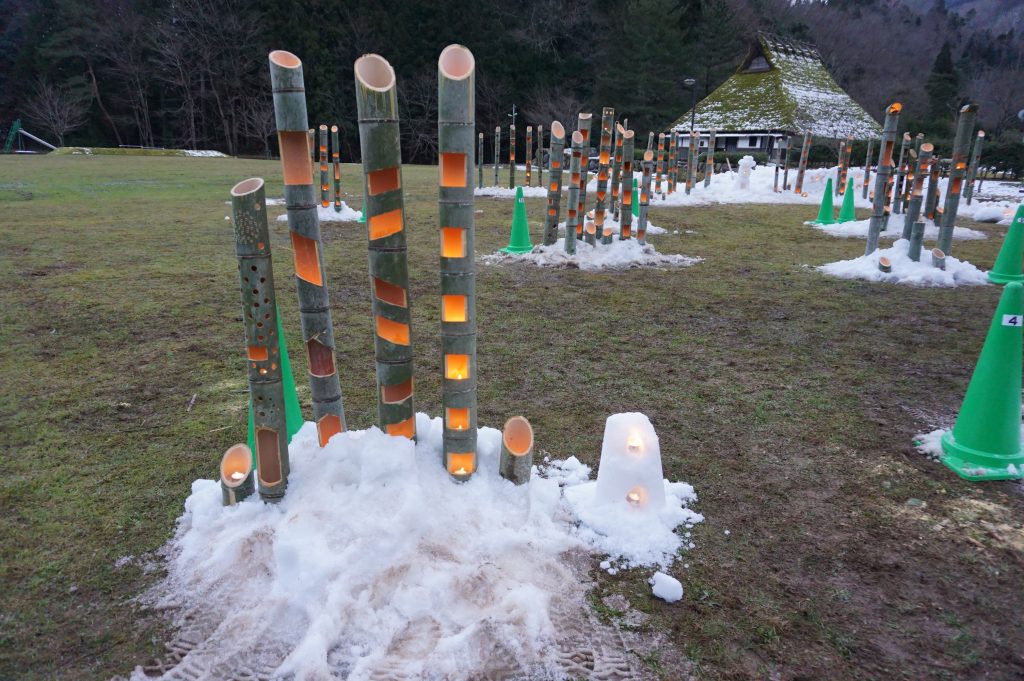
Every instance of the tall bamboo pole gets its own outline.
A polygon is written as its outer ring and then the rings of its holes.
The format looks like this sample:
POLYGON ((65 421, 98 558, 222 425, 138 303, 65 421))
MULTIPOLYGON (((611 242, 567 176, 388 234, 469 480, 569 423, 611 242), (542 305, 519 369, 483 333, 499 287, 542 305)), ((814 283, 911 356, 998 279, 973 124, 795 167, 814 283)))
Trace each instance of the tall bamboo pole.
POLYGON ((333 328, 313 182, 309 146, 308 127, 301 60, 289 52, 278 50, 270 53, 269 60, 276 122, 284 180, 284 195, 295 267, 295 276, 300 316, 308 362, 313 413, 320 445, 324 447, 331 436, 346 429, 341 388, 335 362, 333 328))
POLYGON ((708 188, 710 185, 711 178, 714 173, 714 159, 716 140, 716 130, 712 129, 709 136, 708 149, 706 155, 704 183, 704 187, 708 188))
POLYGON ((907 167, 908 159, 907 152, 912 142, 912 138, 908 131, 903 134, 898 160, 893 199, 893 214, 900 214, 902 211, 903 187, 904 181, 908 172, 907 167))
POLYGON ((379 427, 388 434, 416 439, 412 337, 399 123, 395 73, 388 61, 377 54, 366 54, 355 61, 354 68, 357 112, 364 181, 364 191, 368 231, 368 245, 376 368, 378 419, 379 427))
POLYGON ((336 124, 331 127, 331 156, 333 167, 334 211, 339 213, 341 209, 341 187, 340 164, 340 141, 338 127, 336 124))
POLYGON ((656 172, 655 187, 654 191, 664 199, 664 195, 662 192, 662 178, 665 168, 665 133, 659 133, 658 139, 656 172))
POLYGON ((668 194, 673 194, 676 190, 677 183, 678 155, 678 133, 674 130, 670 131, 669 154, 668 181, 668 194))
POLYGON ((563 163, 564 159, 563 154, 565 139, 565 133, 562 125, 558 120, 551 123, 549 165, 549 182, 547 196, 547 210, 543 244, 552 246, 557 240, 557 230, 560 219, 560 206, 562 189, 563 163))
POLYGON ((536 133, 535 162, 537 169, 537 186, 540 187, 544 185, 543 174, 544 168, 543 161, 544 131, 544 127, 542 124, 537 126, 536 133))
POLYGON ((689 195, 695 184, 696 178, 696 172, 698 161, 698 153, 699 133, 692 131, 689 134, 688 163, 686 179, 686 194, 689 195))
POLYGON ((623 135, 622 184, 621 197, 620 224, 620 240, 625 240, 631 238, 633 191, 632 172, 632 165, 634 154, 634 131, 626 129, 623 135))
POLYGON ((515 189, 516 157, 516 133, 515 124, 510 125, 509 142, 509 189, 515 189))
POLYGON ((847 137, 841 144, 840 161, 838 171, 836 193, 841 196, 845 194, 848 173, 852 152, 852 137, 847 137))
POLYGON ((478 145, 476 162, 478 173, 478 187, 482 189, 483 185, 484 150, 484 135, 482 132, 478 134, 478 145))
POLYGON ((580 187, 578 211, 580 217, 578 234, 578 238, 583 238, 583 220, 582 216, 586 214, 586 202, 587 186, 589 179, 589 159, 590 139, 592 123, 592 113, 580 113, 578 116, 578 130, 582 133, 584 144, 581 159, 580 182, 580 187))
POLYGON ((921 148, 924 138, 924 133, 918 133, 915 139, 915 145, 912 153, 908 151, 911 157, 908 163, 908 170, 907 177, 904 183, 903 203, 904 211, 911 197, 912 190, 918 158, 921 152, 921 148))
POLYGON ((501 130, 500 126, 495 127, 494 148, 494 186, 498 188, 499 182, 500 154, 500 148, 501 130))
POLYGON ((873 200, 873 209, 869 224, 865 255, 872 254, 877 248, 879 234, 886 226, 887 217, 885 209, 887 195, 886 188, 892 172, 893 152, 901 108, 901 104, 894 103, 888 108, 885 120, 880 144, 875 183, 875 194, 873 200))
POLYGON ((935 220, 939 194, 940 163, 938 158, 933 158, 932 162, 929 168, 928 184, 925 195, 925 201, 924 214, 927 219, 935 220))
POLYGON ((871 173, 871 157, 874 140, 873 138, 868 138, 867 143, 867 148, 864 169, 864 175, 862 189, 862 198, 867 199, 869 195, 869 185, 871 173))
POLYGON ((807 166, 809 153, 812 143, 811 131, 805 131, 802 144, 797 175, 794 190, 796 194, 803 194, 803 181, 807 166))
POLYGON ((648 149, 645 152, 642 163, 642 178, 640 188, 640 195, 639 212, 637 230, 637 238, 640 244, 645 244, 650 196, 651 184, 651 178, 654 166, 654 155, 652 150, 648 149))
POLYGON ((317 132, 315 129, 308 129, 308 140, 311 165, 311 177, 315 177, 318 170, 318 156, 317 132))
POLYGON ((567 217, 565 229, 564 248, 566 253, 572 254, 576 253, 576 233, 578 224, 584 217, 578 213, 579 199, 579 188, 580 166, 583 143, 583 138, 581 132, 577 130, 572 135, 572 150, 570 164, 570 174, 567 201, 567 217))
POLYGON ((949 176, 937 246, 948 257, 951 252, 953 233, 965 176, 967 172, 967 157, 970 147, 978 107, 972 103, 961 108, 954 143, 949 176))
POLYGON ((330 204, 328 176, 329 159, 328 152, 328 127, 324 124, 319 125, 319 158, 320 180, 320 198, 322 207, 327 208, 330 204))
POLYGON ((793 143, 792 136, 787 135, 785 145, 785 151, 783 159, 783 191, 789 191, 789 186, 788 179, 790 150, 792 149, 793 143))
POLYGON ((611 178, 611 209, 613 213, 613 219, 618 221, 619 215, 619 203, 620 181, 622 154, 622 136, 624 129, 621 124, 615 124, 614 128, 612 173, 611 178))
POLYGON ((615 116, 613 108, 605 107, 602 111, 599 156, 599 165, 597 178, 595 214, 595 230, 597 234, 603 234, 605 219, 608 191, 609 170, 612 152, 612 131, 615 116))
POLYGON ((913 182, 905 216, 901 238, 910 240, 913 230, 913 226, 919 219, 923 196, 924 182, 932 157, 933 146, 929 144, 922 144, 916 163, 916 169, 913 175, 913 182))
MULTIPOLYGON (((445 469, 457 480, 466 480, 476 471, 477 435, 475 273, 474 252, 465 248, 458 258, 442 252, 440 261, 442 302, 441 325, 441 341, 443 358, 442 395, 444 414, 443 450, 445 469)), ((475 59, 468 48, 453 44, 443 50, 438 61, 438 139, 440 160, 439 212, 442 241, 448 241, 448 233, 457 233, 463 243, 474 243, 474 198, 471 184, 473 133, 475 126, 475 59)), ((528 140, 527 151, 527 169, 530 163, 528 140)), ((530 141, 530 127, 526 137, 530 141)))
POLYGON ((288 444, 282 376, 282 365, 279 348, 276 301, 264 186, 262 178, 252 178, 238 183, 231 191, 233 221, 247 351, 247 366, 250 400, 254 422, 258 485, 260 497, 267 502, 278 502, 285 494, 289 469, 288 444))
POLYGON ((967 205, 971 205, 974 189, 974 185, 980 161, 982 147, 986 133, 980 129, 977 134, 971 155, 971 158, 966 177, 966 184, 963 192, 967 205))
POLYGON ((528 187, 532 186, 532 173, 533 151, 533 126, 526 126, 526 144, 524 156, 525 166, 525 186, 528 187))

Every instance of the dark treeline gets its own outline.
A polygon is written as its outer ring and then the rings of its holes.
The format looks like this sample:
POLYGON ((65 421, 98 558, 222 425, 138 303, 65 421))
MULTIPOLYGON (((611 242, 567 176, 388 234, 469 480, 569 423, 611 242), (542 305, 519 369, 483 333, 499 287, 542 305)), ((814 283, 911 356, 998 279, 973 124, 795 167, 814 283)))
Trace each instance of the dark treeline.
POLYGON ((519 108, 518 128, 558 119, 573 128, 577 111, 612 106, 638 130, 663 129, 688 109, 691 93, 679 85, 685 75, 697 78, 698 99, 723 81, 735 68, 757 29, 815 42, 840 83, 877 118, 891 100, 904 102, 907 124, 941 139, 948 136, 955 109, 965 98, 978 103, 990 139, 1020 137, 1016 111, 1024 107, 1024 52, 1020 35, 982 27, 946 10, 942 2, 924 11, 886 0, 832 0, 828 4, 769 0, 441 0, 416 3, 393 0, 0 0, 0 14, 7 23, 0 34, 0 131, 16 117, 55 143, 101 146, 132 145, 217 149, 233 155, 276 153, 266 57, 271 48, 291 50, 304 60, 310 123, 340 124, 345 158, 353 161, 358 150, 351 64, 362 54, 376 51, 390 60, 398 74, 405 160, 432 161, 436 150, 436 56, 452 41, 466 44, 477 58, 477 122, 489 137, 496 125, 507 126, 513 103, 519 108))

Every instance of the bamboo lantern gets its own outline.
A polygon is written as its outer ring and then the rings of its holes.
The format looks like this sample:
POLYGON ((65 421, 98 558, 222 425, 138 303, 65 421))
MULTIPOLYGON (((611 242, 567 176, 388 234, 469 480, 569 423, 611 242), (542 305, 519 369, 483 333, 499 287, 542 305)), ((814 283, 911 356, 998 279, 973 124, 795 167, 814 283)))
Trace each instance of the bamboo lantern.
POLYGON ((926 190, 924 214, 926 218, 933 220, 935 219, 939 195, 940 163, 938 158, 933 158, 929 171, 928 185, 926 190))
POLYGON ((567 217, 565 229, 564 247, 565 253, 572 254, 576 252, 576 240, 575 236, 578 224, 582 217, 578 212, 579 200, 579 187, 580 165, 583 143, 582 134, 577 129, 572 136, 572 151, 570 163, 570 174, 567 201, 567 217))
MULTIPOLYGON (((263 179, 251 178, 237 184, 231 191, 232 214, 240 283, 247 352, 247 366, 250 400, 253 417, 260 497, 265 501, 276 502, 284 496, 289 472, 288 443, 278 332, 277 310, 263 179)), ((303 161, 299 167, 307 167, 303 161)))
POLYGON ((586 216, 585 225, 583 231, 583 237, 587 244, 594 246, 596 245, 596 227, 593 221, 594 211, 590 211, 586 216))
POLYGON ((982 147, 985 136, 985 131, 979 131, 974 144, 970 162, 967 173, 966 182, 963 193, 966 200, 967 205, 971 205, 974 189, 974 185, 980 161, 982 147))
POLYGON ((864 169, 864 175, 862 187, 862 198, 867 200, 869 193, 869 187, 871 172, 871 157, 874 140, 872 137, 867 140, 867 148, 864 169))
POLYGON ((602 110, 600 143, 599 152, 599 165, 597 178, 596 199, 594 213, 595 233, 602 233, 605 222, 607 204, 609 172, 612 152, 612 140, 614 121, 614 108, 606 107, 602 110))
POLYGON ((525 186, 528 187, 532 186, 532 173, 533 151, 533 130, 532 126, 526 126, 526 145, 524 157, 525 163, 525 186))
POLYGON ((531 424, 524 416, 514 416, 506 421, 502 435, 502 445, 499 463, 499 472, 502 477, 516 485, 521 485, 529 482, 532 471, 534 436, 531 424))
POLYGON ((698 151, 699 133, 692 131, 689 134, 688 160, 688 164, 686 180, 686 190, 685 192, 688 196, 695 184, 696 178, 696 170, 698 162, 698 151))
POLYGON ((920 149, 920 153, 917 159, 916 168, 913 174, 913 182, 905 216, 901 238, 910 239, 913 234, 913 226, 919 219, 923 196, 924 180, 932 159, 933 145, 929 144, 923 144, 920 149))
POLYGON ((793 146, 791 137, 787 136, 785 139, 785 143, 783 159, 783 179, 782 186, 784 192, 789 190, 788 176, 790 151, 793 146))
POLYGON ((933 248, 931 252, 932 258, 932 265, 938 269, 945 270, 945 261, 946 255, 940 248, 933 248))
POLYGON ((912 189, 915 179, 915 172, 917 168, 921 145, 923 140, 923 135, 919 133, 913 150, 908 150, 908 158, 906 162, 906 172, 901 194, 901 199, 903 210, 906 211, 912 194, 912 189))
MULTIPOLYGON (((586 202, 587 186, 589 179, 589 160, 590 138, 592 123, 592 113, 580 113, 578 116, 578 129, 581 133, 583 137, 583 147, 581 159, 580 180, 580 187, 578 209, 578 214, 583 217, 586 213, 586 202)), ((580 220, 578 238, 583 238, 583 219, 581 216, 580 220)))
POLYGON ((478 187, 482 189, 483 185, 484 150, 484 134, 479 132, 478 139, 478 147, 476 160, 478 173, 478 187))
POLYGON ((954 140, 953 151, 937 246, 948 257, 951 253, 953 232, 963 185, 967 170, 967 156, 970 150, 971 140, 978 107, 972 103, 960 109, 956 135, 954 140))
POLYGON ((779 177, 782 153, 782 152, 785 147, 785 138, 780 138, 778 143, 774 147, 773 151, 775 156, 775 162, 773 186, 773 192, 779 193, 779 177))
POLYGON ((619 200, 622 153, 622 133, 625 131, 621 124, 614 125, 613 144, 613 151, 611 177, 611 186, 610 190, 611 198, 611 209, 613 213, 613 218, 618 221, 619 211, 619 200))
POLYGON ((900 151, 896 167, 896 177, 894 181, 893 204, 893 214, 900 214, 902 211, 903 186, 907 173, 907 165, 908 159, 907 152, 912 142, 912 138, 909 132, 905 132, 902 137, 900 151))
POLYGON ((841 143, 840 158, 836 191, 839 196, 845 195, 848 174, 852 151, 852 137, 848 137, 841 143))
POLYGON ((564 134, 564 129, 561 123, 554 120, 551 125, 549 164, 549 182, 547 194, 547 209, 543 243, 547 245, 554 245, 557 240, 557 233, 560 215, 560 207, 562 188, 562 177, 563 153, 565 141, 564 134))
POLYGON ((312 405, 320 446, 325 446, 330 437, 346 429, 341 389, 335 362, 333 328, 326 274, 323 263, 323 252, 309 156, 306 104, 304 94, 302 63, 296 56, 286 51, 279 50, 270 53, 269 58, 276 121, 284 180, 284 193, 295 268, 295 277, 301 322, 308 363, 312 405))
POLYGON ((645 151, 653 151, 654 136, 654 132, 650 131, 649 133, 647 146, 645 151))
POLYGON ((500 147, 501 131, 500 126, 495 127, 494 150, 494 185, 496 188, 499 184, 500 152, 500 147))
POLYGON ((535 162, 537 170, 537 182, 536 186, 540 187, 544 185, 543 178, 543 161, 544 129, 543 125, 538 125, 536 131, 535 162))
POLYGON ((711 178, 714 173, 714 157, 716 141, 716 129, 711 129, 708 145, 708 150, 706 156, 704 183, 704 187, 708 188, 710 185, 711 178))
POLYGON ((510 125, 509 146, 509 189, 515 189, 516 154, 516 133, 515 124, 510 125))
POLYGON ((664 195, 662 192, 662 179, 665 169, 665 137, 664 133, 660 133, 658 137, 657 158, 655 186, 654 192, 660 195, 664 200, 664 195))
POLYGON ((797 194, 803 194, 803 182, 807 166, 809 154, 812 142, 812 137, 810 131, 805 131, 800 156, 796 181, 794 191, 797 194))
MULTIPOLYGON (((458 481, 466 481, 477 469, 477 379, 474 251, 471 247, 455 253, 446 252, 443 244, 440 262, 441 276, 441 341, 444 367, 442 399, 444 416, 443 445, 444 467, 458 481)), ((472 187, 472 135, 475 125, 475 61, 470 49, 453 43, 441 52, 438 62, 438 137, 440 162, 439 213, 442 241, 458 240, 465 244, 474 243, 474 199, 472 187)))
POLYGON ((308 129, 308 147, 310 156, 312 177, 315 177, 318 170, 318 158, 317 160, 318 146, 316 136, 316 130, 312 129, 308 129))
POLYGON ((611 226, 605 226, 603 230, 601 242, 603 244, 613 244, 613 230, 611 226))
POLYGON ((320 192, 321 206, 326 209, 330 204, 330 193, 328 169, 329 167, 328 142, 328 130, 327 125, 323 124, 319 126, 319 155, 320 177, 320 192))
POLYGON ((885 208, 888 182, 892 174, 893 152, 901 108, 901 104, 893 103, 887 111, 880 144, 875 183, 872 214, 870 220, 865 254, 868 255, 877 249, 879 234, 885 227, 887 219, 885 208))
MULTIPOLYGON (((677 133, 676 154, 676 162, 674 168, 675 181, 675 186, 678 187, 682 173, 680 156, 683 152, 683 137, 682 133, 677 133)), ((683 183, 685 189, 685 177, 683 183)))
POLYGON ((340 145, 339 131, 337 125, 331 126, 331 154, 333 167, 334 211, 339 213, 341 209, 340 145))
MULTIPOLYGON (((388 61, 375 53, 358 58, 354 65, 356 99, 364 182, 364 191, 368 231, 369 268, 375 337, 378 419, 380 428, 388 434, 415 439, 414 381, 403 186, 395 73, 388 61)), ((459 177, 466 183, 469 176, 463 172, 459 177)), ((446 165, 442 162, 439 166, 443 177, 446 165)))
POLYGON ((252 463, 253 459, 251 451, 246 444, 242 443, 231 446, 225 453, 220 463, 220 478, 222 493, 222 506, 232 506, 251 496, 255 490, 255 486, 252 463))
POLYGON ((642 165, 642 176, 640 192, 639 215, 637 229, 637 238, 640 244, 646 244, 645 238, 646 234, 648 215, 650 196, 651 180, 654 164, 654 155, 652 150, 647 150, 644 155, 642 165))
POLYGON ((622 180, 620 222, 620 240, 631 239, 633 190, 632 173, 632 164, 634 153, 634 131, 626 130, 623 134, 623 157, 621 174, 622 180))
POLYGON ((678 178, 677 174, 678 160, 678 135, 675 130, 670 131, 669 152, 668 183, 668 194, 673 194, 676 190, 677 182, 678 178))

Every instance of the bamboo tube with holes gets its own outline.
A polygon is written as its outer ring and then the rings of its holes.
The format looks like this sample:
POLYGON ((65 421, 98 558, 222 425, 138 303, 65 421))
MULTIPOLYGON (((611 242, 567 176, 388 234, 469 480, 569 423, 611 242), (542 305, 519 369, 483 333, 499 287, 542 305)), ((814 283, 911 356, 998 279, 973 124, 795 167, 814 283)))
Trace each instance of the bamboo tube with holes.
POLYGON ((478 176, 478 187, 482 189, 483 185, 484 150, 484 134, 479 132, 478 139, 478 145, 476 161, 478 176))
POLYGON ((907 206, 901 238, 910 239, 913 233, 913 227, 919 220, 923 196, 924 182, 932 159, 933 145, 926 143, 921 146, 919 155, 916 162, 916 167, 913 173, 910 197, 907 206))
POLYGON ((562 180, 563 174, 562 167, 564 159, 563 153, 565 141, 564 134, 564 129, 560 122, 555 121, 551 123, 549 165, 549 182, 547 194, 547 210, 543 242, 546 246, 556 244, 560 213, 560 206, 562 190, 562 180))
POLYGON ((333 203, 335 212, 340 212, 341 208, 341 186, 340 163, 340 142, 338 126, 334 124, 331 128, 331 154, 333 169, 333 203))
MULTIPOLYGON (((475 284, 475 258, 472 248, 446 252, 446 242, 453 239, 467 245, 474 243, 474 209, 472 147, 475 124, 475 61, 470 49, 453 43, 442 51, 438 60, 438 91, 439 215, 443 242, 440 262, 441 284, 441 316, 443 436, 443 453, 445 470, 458 481, 468 480, 477 469, 477 382, 475 284)), ((526 161, 529 168, 529 143, 526 161)))
POLYGON ((223 455, 219 468, 219 475, 222 493, 222 506, 231 506, 243 501, 255 492, 255 484, 253 466, 253 455, 247 444, 241 443, 231 446, 223 455))
POLYGON ((619 124, 615 124, 613 138, 613 150, 611 174, 611 185, 610 189, 611 201, 611 210, 613 214, 613 219, 618 221, 619 211, 619 203, 620 181, 622 154, 622 135, 624 128, 619 124))
POLYGON ((960 109, 956 135, 954 141, 949 175, 937 246, 947 256, 951 254, 953 235, 963 184, 967 171, 967 157, 971 143, 978 107, 973 104, 968 104, 960 109))
POLYGON ((871 171, 871 157, 874 141, 873 137, 867 140, 867 148, 864 169, 864 174, 862 188, 862 198, 867 199, 869 195, 869 190, 871 171))
MULTIPOLYGON (((578 116, 578 129, 581 133, 583 137, 583 147, 581 159, 580 180, 580 187, 578 209, 579 216, 584 216, 587 212, 586 205, 587 184, 589 180, 589 159, 590 139, 592 123, 592 113, 580 113, 578 116)), ((581 217, 578 238, 583 238, 583 218, 581 217)))
POLYGON ((606 106, 602 111, 599 153, 599 162, 596 192, 596 200, 594 212, 595 232, 602 235, 605 222, 608 193, 609 172, 612 153, 612 142, 614 119, 614 109, 606 106))
POLYGON ((812 143, 812 136, 810 131, 805 131, 802 144, 794 190, 795 194, 802 194, 804 177, 806 172, 809 154, 812 143))
POLYGON ((705 173, 703 182, 706 189, 710 186, 711 177, 714 173, 714 157, 716 141, 716 130, 712 129, 709 136, 708 149, 706 154, 705 173))
POLYGON ((639 212, 637 230, 637 238, 640 244, 646 244, 645 240, 647 228, 651 186, 651 178, 653 171, 654 163, 652 150, 646 150, 642 162, 642 178, 640 188, 640 195, 639 212))
POLYGON ((364 183, 365 211, 367 218, 369 263, 376 367, 378 420, 379 427, 388 434, 416 439, 410 300, 408 276, 406 227, 395 72, 388 61, 374 53, 358 58, 354 65, 356 100, 364 183))
POLYGON ((907 175, 908 151, 912 142, 912 138, 909 132, 905 132, 902 138, 899 156, 896 167, 896 177, 894 181, 892 212, 896 214, 902 213, 903 207, 903 184, 907 175))
POLYGON ((494 186, 499 187, 500 150, 501 129, 498 125, 495 129, 494 146, 494 154, 493 158, 494 162, 494 186))
POLYGON ((698 161, 698 151, 699 133, 692 131, 689 134, 688 157, 688 163, 686 179, 686 189, 685 193, 689 196, 696 181, 696 173, 698 161))
POLYGON ((537 183, 536 186, 540 187, 544 185, 543 176, 544 165, 543 167, 544 125, 538 125, 536 129, 535 152, 535 159, 537 183))
POLYGON ((915 145, 913 151, 907 153, 912 157, 908 160, 907 167, 907 175, 904 183, 903 198, 903 209, 906 210, 910 200, 917 167, 917 162, 920 156, 922 146, 924 137, 923 133, 918 133, 915 139, 915 145))
POLYGON ((533 126, 526 126, 526 144, 524 156, 525 166, 525 186, 528 187, 532 186, 533 142, 533 126))
POLYGON ((837 195, 842 196, 845 194, 848 172, 852 150, 852 137, 847 137, 847 139, 841 142, 837 181, 837 187, 834 189, 837 195))
POLYGON ((574 254, 576 250, 576 233, 578 224, 582 217, 578 212, 579 200, 579 189, 580 161, 582 152, 583 140, 582 135, 579 131, 575 131, 572 136, 569 184, 567 199, 567 217, 565 226, 564 249, 567 254, 574 254))
POLYGON ((620 240, 630 239, 632 235, 632 202, 636 199, 633 195, 632 168, 632 163, 634 155, 634 131, 626 129, 623 135, 623 157, 621 174, 622 180, 620 222, 620 240))
POLYGON ((327 208, 330 203, 328 172, 329 163, 328 148, 328 127, 324 124, 319 125, 319 159, 320 181, 320 200, 322 208, 327 208))
POLYGON ((893 152, 901 108, 901 104, 893 103, 887 110, 880 144, 875 183, 872 214, 870 219, 865 254, 866 256, 877 249, 879 234, 885 227, 888 218, 886 214, 887 185, 892 172, 893 152))
POLYGON ((514 124, 510 125, 509 142, 509 189, 515 189, 516 157, 516 129, 514 124))
POLYGON ((324 447, 331 436, 346 429, 341 389, 335 361, 333 328, 318 216, 309 157, 307 118, 301 61, 289 52, 279 50, 270 53, 269 58, 276 121, 284 179, 284 193, 293 254, 300 318, 308 363, 312 405, 320 445, 324 447))
POLYGON ((667 171, 668 175, 668 195, 676 192, 677 180, 678 144, 678 135, 674 130, 670 132, 669 151, 669 163, 667 171))
POLYGON ((502 445, 499 463, 499 472, 501 476, 517 485, 525 484, 529 482, 532 470, 534 439, 532 426, 524 416, 516 416, 507 420, 504 426, 502 436, 502 445))
POLYGON ((318 160, 317 156, 318 152, 318 146, 316 136, 316 130, 312 129, 308 129, 308 140, 311 165, 311 178, 316 176, 318 169, 318 160))
POLYGON ((654 193, 661 195, 664 200, 664 195, 662 192, 662 180, 665 169, 665 137, 664 133, 659 133, 658 140, 656 173, 654 193))
POLYGON ((288 444, 277 316, 276 297, 272 264, 270 234, 267 221, 264 181, 260 178, 251 178, 235 185, 231 191, 232 215, 245 331, 249 393, 255 431, 256 456, 260 496, 264 501, 277 502, 285 495, 289 470, 288 444))
POLYGON ((973 197, 975 180, 980 162, 981 152, 985 136, 985 132, 980 130, 977 134, 971 155, 971 159, 967 171, 966 182, 963 193, 966 200, 967 205, 971 205, 973 197))

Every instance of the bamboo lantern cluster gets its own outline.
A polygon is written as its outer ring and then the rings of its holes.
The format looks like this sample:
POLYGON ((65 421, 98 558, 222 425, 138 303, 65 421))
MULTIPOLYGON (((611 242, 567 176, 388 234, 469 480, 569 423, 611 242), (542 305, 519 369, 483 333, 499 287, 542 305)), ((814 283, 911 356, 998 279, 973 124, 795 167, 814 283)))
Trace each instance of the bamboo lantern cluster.
POLYGON ((869 255, 877 249, 879 234, 885 228, 887 219, 885 207, 887 195, 887 186, 892 173, 893 154, 900 112, 902 107, 900 103, 894 103, 887 110, 880 144, 875 183, 872 214, 870 219, 865 254, 869 255))
POLYGON ((478 187, 483 188, 483 177, 484 155, 484 133, 479 133, 478 138, 478 147, 476 161, 478 173, 478 187))
POLYGON ((583 145, 583 136, 577 129, 572 136, 569 185, 567 199, 567 216, 565 230, 564 247, 565 253, 572 254, 576 253, 576 240, 575 236, 578 225, 582 217, 579 213, 579 190, 580 162, 583 145))
POLYGON ((533 143, 533 130, 532 126, 526 126, 526 145, 524 157, 525 163, 525 186, 528 187, 532 186, 533 143))
MULTIPOLYGON (((238 183, 231 191, 232 214, 240 283, 247 352, 246 357, 250 402, 254 422, 258 486, 261 499, 271 502, 278 502, 285 494, 289 469, 288 444, 279 342, 276 299, 266 209, 264 182, 261 178, 251 178, 238 183)), ((247 472, 240 478, 236 452, 228 463, 231 469, 226 480, 222 461, 222 486, 226 500, 240 501, 247 472)), ((301 131, 300 142, 305 143, 305 132, 301 131)), ((301 168, 308 167, 302 158, 301 168)))
POLYGON ((654 166, 654 155, 652 150, 646 150, 642 162, 642 178, 640 188, 640 195, 639 212, 637 230, 637 238, 640 244, 646 244, 646 234, 651 186, 651 178, 654 166))
POLYGON ((871 174, 871 157, 873 148, 874 140, 873 138, 869 138, 867 142, 867 148, 864 169, 864 175, 862 187, 862 198, 867 199, 869 195, 869 185, 871 174))
POLYGON ((587 186, 589 179, 589 144, 592 122, 592 113, 580 113, 578 116, 578 129, 583 137, 583 146, 581 158, 580 178, 579 179, 580 187, 578 207, 578 213, 581 217, 579 223, 577 237, 582 239, 583 235, 583 217, 586 212, 586 202, 587 186))
MULTIPOLYGON (((404 204, 395 72, 388 61, 375 53, 359 57, 354 66, 356 99, 364 182, 365 209, 368 229, 369 270, 372 295, 379 427, 389 434, 415 439, 413 360, 404 204)), ((463 183, 469 178, 463 171, 463 183)))
POLYGON ((335 362, 333 329, 326 275, 323 264, 323 251, 313 185, 302 64, 296 56, 288 52, 279 50, 270 53, 269 58, 276 121, 284 180, 284 195, 295 267, 295 276, 301 322, 308 363, 313 413, 320 445, 324 447, 331 436, 346 429, 341 388, 335 362))
POLYGON ((319 125, 319 157, 320 179, 320 195, 321 207, 326 208, 330 205, 329 166, 328 141, 328 127, 324 124, 319 125))
POLYGON ((609 172, 612 152, 612 134, 615 116, 613 108, 606 107, 602 110, 600 143, 599 152, 599 162, 596 192, 596 203, 594 211, 595 232, 603 234, 607 205, 609 172))
POLYGON ((711 129, 710 134, 705 166, 704 185, 705 189, 710 186, 711 178, 714 173, 714 159, 716 140, 716 129, 711 129))
POLYGON ((972 103, 960 108, 956 135, 954 141, 950 170, 937 246, 947 257, 951 252, 953 232, 964 181, 967 171, 967 156, 970 150, 971 140, 978 107, 972 103))
POLYGON ((335 212, 340 212, 341 208, 341 201, 340 146, 339 130, 337 125, 332 125, 331 130, 331 153, 333 168, 333 203, 335 212))
POLYGON ((665 169, 665 134, 660 132, 658 137, 657 156, 656 174, 655 183, 655 193, 660 195, 664 200, 664 195, 662 192, 662 179, 665 169))
POLYGON ((838 196, 843 196, 845 192, 849 167, 852 153, 852 146, 853 142, 852 137, 848 137, 841 142, 839 158, 837 184, 835 190, 838 196))
POLYGON ((699 134, 691 130, 689 134, 688 159, 685 193, 689 195, 695 184, 696 178, 696 172, 698 161, 698 150, 699 134))
MULTIPOLYGON (((467 480, 477 469, 477 376, 474 241, 474 199, 471 180, 473 174, 472 141, 475 124, 475 61, 470 49, 453 43, 442 51, 438 63, 439 225, 441 232, 441 342, 443 359, 442 398, 444 415, 443 446, 444 465, 450 475, 460 481, 467 480)), ((526 161, 529 168, 529 142, 526 161)))
POLYGON ((500 153, 500 148, 501 130, 500 126, 495 127, 494 148, 494 186, 497 187, 499 183, 500 153))
POLYGON ((632 167, 634 154, 634 130, 625 130, 622 134, 623 139, 622 182, 620 220, 620 240, 630 239, 632 235, 632 204, 634 200, 632 179, 633 175, 632 167))
POLYGON ((909 132, 905 132, 902 138, 899 156, 896 166, 896 176, 894 181, 893 202, 892 212, 899 215, 902 211, 903 193, 903 184, 906 178, 907 172, 907 164, 909 160, 907 153, 910 148, 912 142, 912 138, 909 132))
POLYGON ((620 183, 622 155, 622 133, 625 131, 621 124, 615 124, 613 138, 613 148, 611 182, 611 208, 614 220, 619 220, 619 204, 620 183))
POLYGON ((909 240, 908 256, 914 261, 919 261, 925 227, 920 215, 923 197, 924 181, 931 163, 933 148, 931 144, 926 143, 921 145, 906 213, 903 230, 901 237, 909 240))
POLYGON ((812 142, 812 137, 810 131, 805 131, 800 155, 798 168, 794 191, 797 194, 803 194, 803 183, 808 161, 809 153, 812 142))
POLYGON ((979 131, 974 144, 970 162, 967 173, 966 182, 963 193, 966 200, 967 205, 971 204, 973 196, 975 180, 980 162, 981 152, 985 136, 985 131, 979 131))
POLYGON ((556 120, 551 123, 549 165, 549 182, 547 194, 547 210, 543 242, 546 246, 556 244, 560 212, 560 207, 562 188, 562 177, 563 153, 565 142, 565 133, 562 124, 556 120))
POLYGON ((255 485, 253 471, 253 455, 247 444, 241 443, 232 446, 227 450, 222 458, 220 466, 220 480, 222 492, 222 506, 231 506, 241 502, 253 494, 255 490, 255 485))
POLYGON ((516 133, 515 124, 510 125, 509 142, 509 189, 515 189, 516 155, 516 133))

